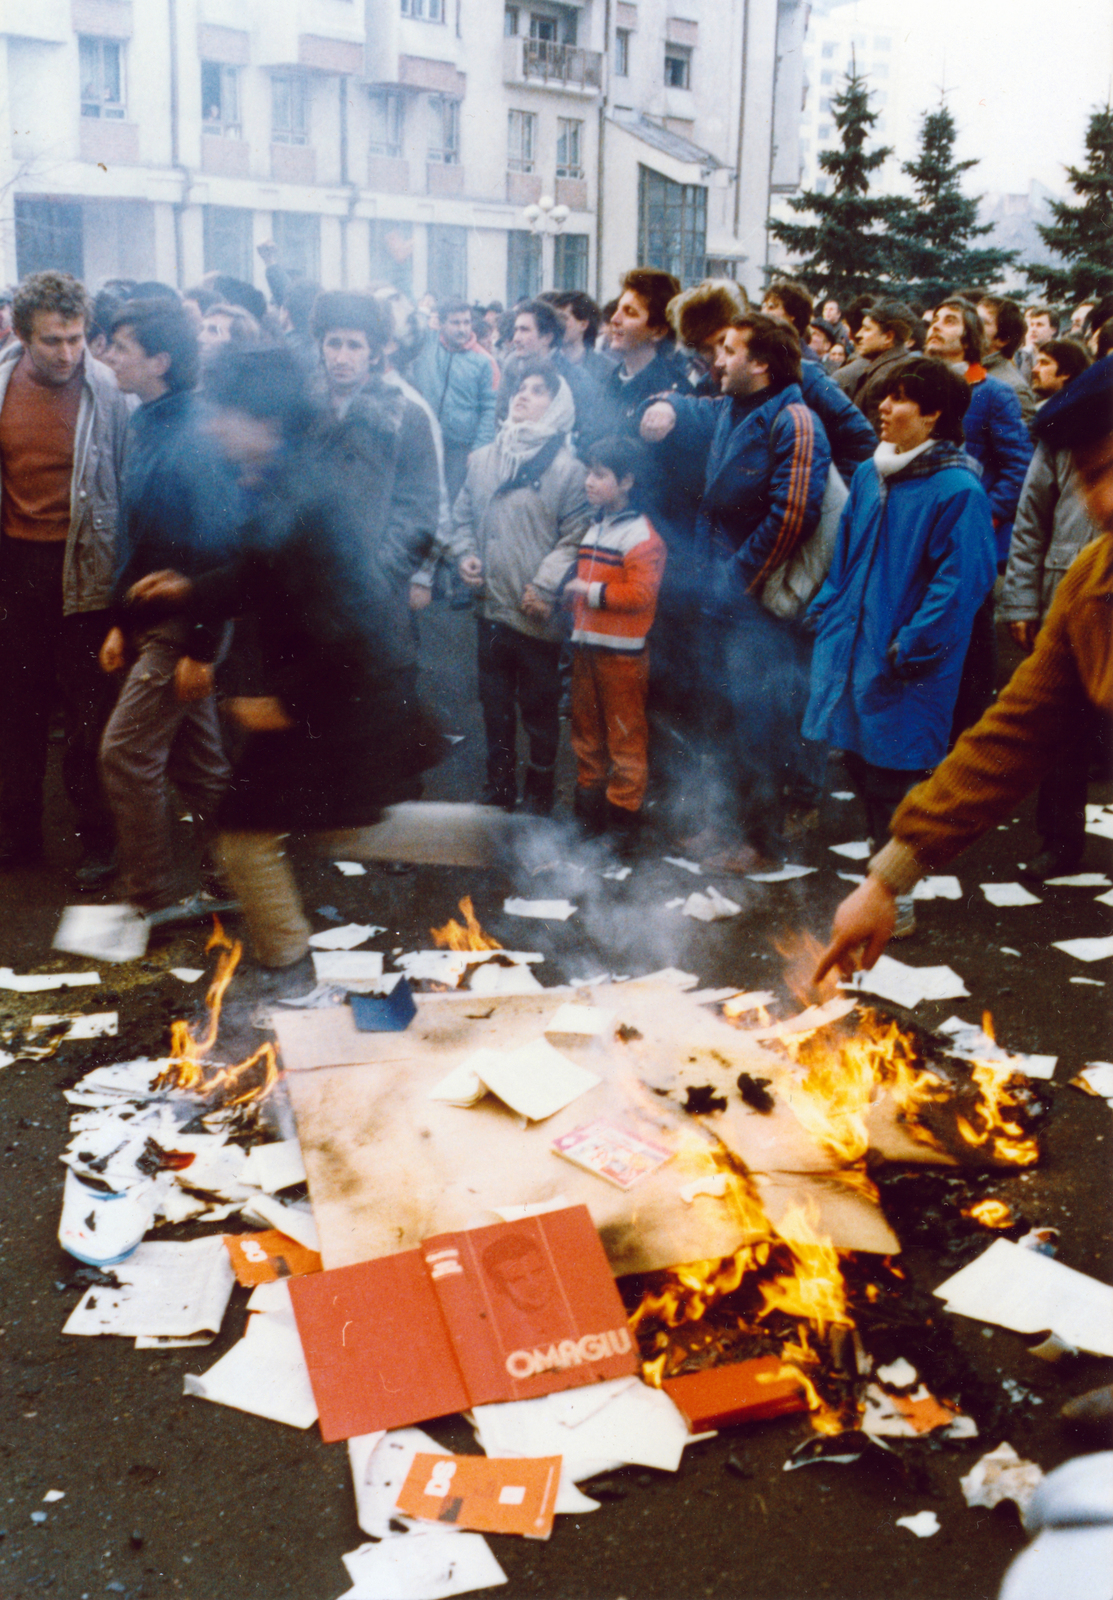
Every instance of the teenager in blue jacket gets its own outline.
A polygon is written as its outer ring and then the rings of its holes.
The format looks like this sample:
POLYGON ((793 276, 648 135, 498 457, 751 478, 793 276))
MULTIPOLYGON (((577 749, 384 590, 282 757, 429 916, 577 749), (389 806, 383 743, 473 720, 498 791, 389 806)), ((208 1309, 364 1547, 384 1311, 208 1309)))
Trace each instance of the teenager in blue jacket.
MULTIPOLYGON (((883 841, 894 806, 946 755, 955 702, 975 615, 993 585, 997 563, 990 503, 961 440, 969 390, 962 377, 941 361, 917 356, 901 367, 884 387, 880 410, 883 434, 873 460, 857 469, 843 514, 832 566, 805 620, 815 634, 810 694, 803 735, 843 750, 848 774, 864 805, 871 838, 883 841)), ((911 901, 903 910, 903 933, 912 932, 911 901)))

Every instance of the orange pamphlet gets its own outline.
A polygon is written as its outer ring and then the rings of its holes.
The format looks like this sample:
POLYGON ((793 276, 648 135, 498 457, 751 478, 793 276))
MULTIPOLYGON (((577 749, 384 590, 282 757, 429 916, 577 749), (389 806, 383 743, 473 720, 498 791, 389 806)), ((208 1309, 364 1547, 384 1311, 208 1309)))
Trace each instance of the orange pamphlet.
POLYGON ((481 1456, 447 1456, 418 1453, 396 1501, 396 1510, 411 1516, 481 1532, 516 1534, 542 1539, 550 1537, 560 1479, 561 1457, 504 1459, 481 1456))
POLYGON ((318 1253, 305 1247, 289 1236, 277 1230, 268 1230, 263 1232, 223 1236, 237 1281, 243 1286, 251 1286, 306 1274, 319 1273, 322 1269, 322 1258, 318 1253))
POLYGON ((291 1280, 291 1299, 326 1442, 399 1427, 484 1404, 532 1398, 554 1391, 629 1375, 637 1371, 637 1358, 622 1302, 596 1229, 585 1206, 578 1206, 427 1239, 420 1248, 291 1280))

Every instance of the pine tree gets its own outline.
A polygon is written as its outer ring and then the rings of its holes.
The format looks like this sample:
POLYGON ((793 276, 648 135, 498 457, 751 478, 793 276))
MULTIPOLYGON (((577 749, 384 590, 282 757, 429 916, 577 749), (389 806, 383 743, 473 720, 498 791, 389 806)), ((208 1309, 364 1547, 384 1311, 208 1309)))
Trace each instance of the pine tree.
POLYGON ((891 271, 887 229, 899 221, 908 203, 895 197, 870 197, 870 180, 892 152, 891 147, 866 148, 879 114, 869 108, 870 93, 853 60, 843 86, 831 103, 842 147, 820 153, 818 167, 834 180, 830 195, 811 190, 788 199, 791 210, 816 217, 814 223, 798 223, 770 218, 769 231, 797 259, 793 268, 817 297, 847 298, 858 293, 872 293, 889 286, 891 271))
POLYGON ((1085 139, 1087 166, 1083 169, 1071 166, 1066 169, 1072 190, 1082 199, 1080 205, 1052 201, 1053 224, 1037 226, 1044 242, 1068 264, 1061 269, 1033 263, 1024 269, 1029 281, 1038 285, 1047 297, 1072 303, 1113 290, 1113 104, 1092 112, 1085 139))
POLYGON ((915 199, 893 231, 897 263, 906 280, 900 289, 900 297, 932 304, 966 283, 987 287, 999 281, 1005 268, 1015 260, 1015 252, 990 247, 970 249, 970 241, 992 232, 992 224, 977 223, 978 200, 964 195, 959 185, 963 174, 978 164, 977 159, 954 160, 955 122, 944 104, 923 116, 919 135, 920 143, 917 158, 902 164, 902 170, 914 181, 915 199))

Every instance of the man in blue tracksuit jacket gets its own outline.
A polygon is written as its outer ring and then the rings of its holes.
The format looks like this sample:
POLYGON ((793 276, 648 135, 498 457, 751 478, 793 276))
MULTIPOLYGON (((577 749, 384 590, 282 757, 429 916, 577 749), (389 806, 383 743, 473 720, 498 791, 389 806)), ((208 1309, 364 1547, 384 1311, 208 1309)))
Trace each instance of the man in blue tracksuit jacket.
POLYGON ((468 455, 494 439, 496 400, 491 364, 486 356, 468 347, 473 335, 470 309, 464 301, 446 301, 438 309, 440 328, 427 331, 408 375, 409 379, 434 412, 442 432, 445 482, 450 504, 454 502, 466 476, 468 455))

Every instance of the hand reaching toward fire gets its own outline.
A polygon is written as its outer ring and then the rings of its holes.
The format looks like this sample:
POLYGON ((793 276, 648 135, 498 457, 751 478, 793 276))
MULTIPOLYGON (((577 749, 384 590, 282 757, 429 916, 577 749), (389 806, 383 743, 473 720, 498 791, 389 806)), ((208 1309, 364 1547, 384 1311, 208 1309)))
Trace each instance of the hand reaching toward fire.
POLYGON ((830 941, 815 971, 813 982, 816 986, 835 965, 848 977, 858 965, 868 970, 875 965, 891 936, 895 921, 896 908, 893 894, 879 878, 871 875, 841 903, 835 914, 830 941))

